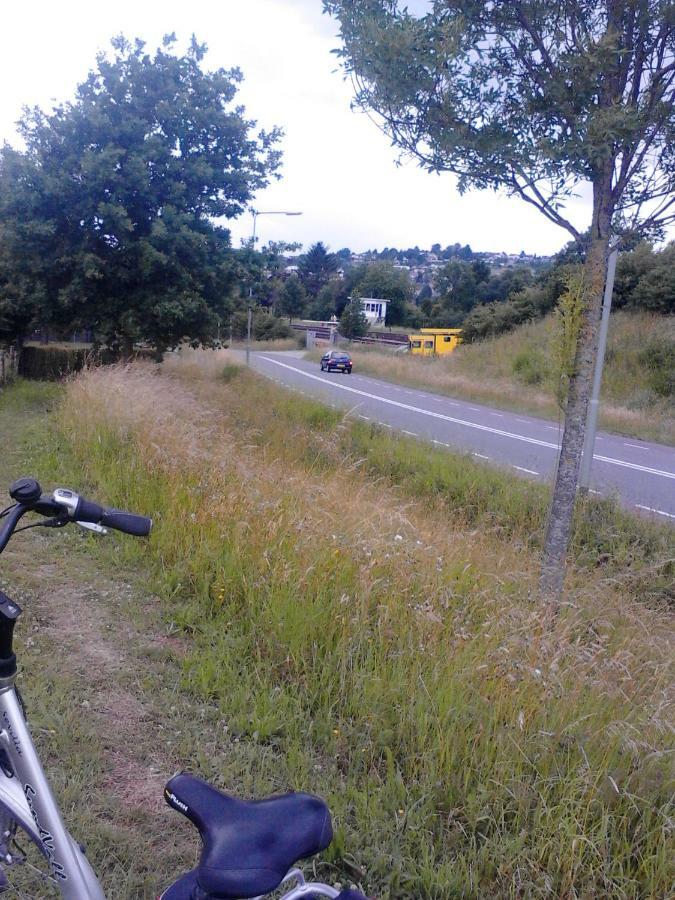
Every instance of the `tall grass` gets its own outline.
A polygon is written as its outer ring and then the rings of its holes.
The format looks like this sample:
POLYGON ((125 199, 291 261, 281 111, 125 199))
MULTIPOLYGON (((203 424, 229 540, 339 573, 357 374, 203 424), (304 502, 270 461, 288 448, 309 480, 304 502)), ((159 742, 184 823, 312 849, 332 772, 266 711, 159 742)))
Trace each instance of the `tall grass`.
MULTIPOLYGON (((555 398, 560 393, 559 374, 554 363, 555 323, 552 316, 491 340, 461 346, 447 358, 421 358, 368 348, 351 347, 355 370, 393 381, 452 395, 556 418, 561 414, 555 398)), ((602 388, 600 421, 603 428, 674 444, 675 440, 675 410, 672 393, 665 392, 666 381, 645 362, 645 352, 653 345, 675 347, 675 318, 641 313, 617 312, 611 318, 602 388)))
MULTIPOLYGON (((246 787, 261 792, 296 786, 326 795, 338 823, 329 864, 382 898, 599 896, 664 898, 673 884, 668 832, 672 825, 671 623, 664 610, 635 605, 618 577, 607 578, 602 567, 571 572, 567 607, 553 634, 542 634, 530 593, 535 583, 536 557, 524 536, 532 520, 513 527, 485 527, 466 502, 456 517, 406 482, 401 460, 376 478, 358 452, 343 453, 337 467, 334 447, 365 446, 367 432, 353 430, 332 410, 299 401, 241 371, 217 382, 194 358, 161 375, 141 366, 92 371, 72 382, 59 420, 71 454, 72 477, 88 480, 104 500, 154 515, 156 527, 143 561, 166 604, 167 620, 192 638, 183 683, 197 698, 219 706, 228 723, 223 739, 249 754, 252 776, 246 787)), ((377 434, 380 456, 394 461, 402 445, 377 434)), ((199 756, 205 775, 218 777, 199 756)), ((127 543, 123 554, 142 553, 127 543)))

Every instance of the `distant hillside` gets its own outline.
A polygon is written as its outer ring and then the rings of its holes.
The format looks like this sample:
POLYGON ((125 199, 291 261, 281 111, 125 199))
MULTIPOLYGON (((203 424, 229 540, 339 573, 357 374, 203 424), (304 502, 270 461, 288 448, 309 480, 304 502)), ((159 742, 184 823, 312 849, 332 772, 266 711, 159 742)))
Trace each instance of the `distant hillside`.
MULTIPOLYGON (((555 399, 558 380, 554 371, 552 345, 555 323, 552 315, 495 338, 461 347, 450 357, 433 359, 391 354, 377 350, 353 348, 355 369, 381 378, 492 404, 556 418, 561 413, 555 399)), ((645 313, 621 311, 612 315, 601 398, 601 426, 606 429, 675 444, 675 318, 645 313)))

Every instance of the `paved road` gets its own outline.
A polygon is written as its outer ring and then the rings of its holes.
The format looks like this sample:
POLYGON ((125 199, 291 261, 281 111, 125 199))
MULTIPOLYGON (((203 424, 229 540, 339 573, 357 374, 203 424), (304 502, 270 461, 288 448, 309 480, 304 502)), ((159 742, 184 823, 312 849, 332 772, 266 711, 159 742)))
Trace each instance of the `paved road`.
MULTIPOLYGON (((283 353, 251 353, 251 361, 256 370, 285 386, 349 411, 353 417, 375 422, 408 435, 472 454, 476 459, 503 466, 522 476, 551 482, 554 475, 561 433, 557 423, 393 384, 357 374, 322 373, 317 364, 283 353)), ((590 490, 603 495, 616 494, 624 505, 675 524, 675 448, 608 433, 600 432, 597 436, 590 490)))

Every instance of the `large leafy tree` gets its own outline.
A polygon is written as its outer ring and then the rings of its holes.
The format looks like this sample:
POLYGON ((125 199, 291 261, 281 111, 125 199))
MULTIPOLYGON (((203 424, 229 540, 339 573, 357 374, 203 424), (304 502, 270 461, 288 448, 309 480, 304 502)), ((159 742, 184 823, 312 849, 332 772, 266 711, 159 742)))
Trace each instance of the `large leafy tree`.
POLYGON ((407 270, 394 268, 393 264, 385 261, 381 261, 368 264, 354 273, 357 278, 354 289, 354 294, 365 298, 370 297, 388 300, 386 320, 386 325, 399 325, 405 323, 407 316, 407 305, 414 295, 414 289, 407 270))
POLYGON ((582 234, 566 212, 566 201, 586 186, 592 198, 589 239, 585 246, 585 272, 581 290, 582 318, 569 385, 564 432, 544 549, 540 587, 542 597, 556 610, 560 599, 578 479, 610 242, 625 234, 657 232, 675 218, 675 6, 671 0, 431 0, 427 14, 416 17, 395 0, 324 0, 324 9, 338 18, 343 45, 338 54, 355 85, 357 103, 375 114, 393 142, 431 171, 446 171, 457 175, 460 191, 471 187, 501 189, 520 197, 581 242, 582 234))
MULTIPOLYGON (((205 343, 214 335, 218 318, 228 314, 228 298, 236 273, 227 229, 216 223, 241 214, 257 189, 264 187, 279 166, 278 130, 254 132, 255 125, 234 102, 241 75, 238 69, 205 71, 202 66, 206 47, 193 39, 185 54, 175 53, 175 37, 171 34, 154 54, 147 52, 143 43, 118 37, 112 43, 112 54, 100 54, 95 68, 78 88, 74 100, 45 113, 38 108, 25 113, 20 128, 26 151, 4 147, 0 156, 0 302, 23 310, 34 296, 34 320, 62 327, 88 325, 104 343, 129 349, 137 339, 149 341, 160 351, 185 339, 205 343)), ((26 317, 14 318, 20 328, 26 317)))

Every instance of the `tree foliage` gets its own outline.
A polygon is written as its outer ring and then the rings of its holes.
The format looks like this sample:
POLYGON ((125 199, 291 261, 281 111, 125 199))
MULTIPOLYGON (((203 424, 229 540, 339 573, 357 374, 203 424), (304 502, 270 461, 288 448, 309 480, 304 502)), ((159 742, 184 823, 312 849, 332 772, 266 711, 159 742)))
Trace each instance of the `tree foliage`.
MULTIPOLYGON (((90 326, 100 340, 115 347, 146 339, 160 350, 185 339, 205 342, 214 334, 216 319, 228 313, 228 298, 236 273, 227 229, 214 222, 241 214, 256 190, 264 187, 279 166, 278 130, 254 132, 255 123, 245 118, 243 107, 232 105, 242 76, 238 69, 202 70, 206 47, 194 39, 183 56, 174 52, 175 38, 172 34, 154 54, 147 52, 143 43, 118 37, 112 43, 111 55, 99 54, 95 68, 78 88, 74 100, 46 112, 36 108, 25 113, 20 128, 26 151, 4 147, 0 156, 0 304, 21 310, 32 304, 32 320, 57 327, 90 326)), ((25 326, 26 314, 10 325, 16 337, 25 326)))
POLYGON ((396 325, 405 324, 407 317, 407 306, 414 294, 414 287, 406 270, 396 269, 391 263, 383 262, 376 262, 365 265, 354 274, 354 286, 352 291, 354 295, 358 297, 384 299, 388 301, 386 320, 386 325, 396 325))
POLYGON ((360 301, 357 299, 348 303, 345 307, 339 319, 339 330, 342 335, 349 339, 366 335, 369 329, 369 324, 366 316, 362 308, 360 301))
POLYGON ((315 298, 321 288, 337 270, 339 265, 337 256, 329 252, 328 248, 320 241, 311 246, 301 259, 299 265, 299 274, 306 291, 315 298))
POLYGON ((305 290, 302 283, 297 275, 293 275, 285 281, 282 289, 279 304, 279 309, 282 315, 287 315, 291 321, 295 317, 302 316, 305 310, 307 299, 305 290))
POLYGON ((324 0, 324 9, 339 20, 342 46, 337 52, 356 87, 357 104, 375 114, 395 144, 430 170, 456 174, 461 191, 470 187, 500 189, 519 196, 582 243, 585 237, 566 214, 565 203, 584 185, 589 185, 594 203, 585 253, 581 322, 567 397, 564 433, 544 546, 540 593, 554 611, 559 607, 586 424, 610 239, 659 232, 675 217, 675 4, 670 0, 433 0, 426 15, 416 16, 395 0, 324 0))

